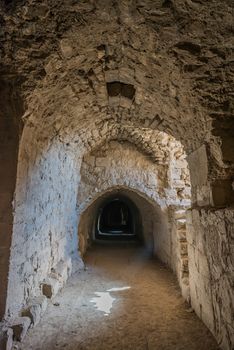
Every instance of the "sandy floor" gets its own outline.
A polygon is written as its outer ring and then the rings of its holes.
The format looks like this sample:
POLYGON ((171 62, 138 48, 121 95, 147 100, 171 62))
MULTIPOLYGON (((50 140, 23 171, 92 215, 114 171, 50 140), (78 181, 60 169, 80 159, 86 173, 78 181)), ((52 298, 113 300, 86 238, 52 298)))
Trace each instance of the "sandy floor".
POLYGON ((87 269, 73 276, 63 290, 49 306, 40 324, 30 331, 19 349, 24 350, 65 350, 106 350, 111 349, 126 350, 130 349, 135 350, 213 350, 218 348, 213 338, 207 329, 193 312, 189 312, 188 308, 181 297, 175 278, 172 273, 155 260, 149 258, 143 248, 132 245, 128 248, 124 245, 115 247, 107 245, 93 247, 86 256, 86 263, 87 269), (98 302, 105 295, 107 301, 113 301, 112 307, 109 314, 96 308, 93 298, 98 302), (129 289, 107 292, 107 290, 122 287, 130 287, 129 289), (105 292, 105 294, 96 294, 98 292, 105 292))

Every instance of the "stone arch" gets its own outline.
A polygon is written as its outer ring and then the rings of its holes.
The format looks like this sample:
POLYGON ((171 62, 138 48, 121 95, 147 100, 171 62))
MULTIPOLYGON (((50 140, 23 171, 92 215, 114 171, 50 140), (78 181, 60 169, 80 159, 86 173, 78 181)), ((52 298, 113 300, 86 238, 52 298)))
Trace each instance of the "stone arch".
MULTIPOLYGON (((43 228, 37 220, 28 224, 16 221, 14 232, 15 241, 13 241, 12 257, 14 256, 14 252, 18 250, 20 244, 25 245, 26 242, 31 246, 30 230, 34 231, 40 245, 40 231, 49 233, 43 243, 49 247, 48 255, 54 256, 52 260, 47 260, 42 257, 38 257, 36 251, 32 249, 32 258, 36 265, 39 258, 42 268, 37 274, 35 284, 23 285, 22 281, 17 282, 21 289, 20 291, 12 288, 13 280, 17 280, 18 276, 11 275, 9 281, 9 289, 11 292, 8 296, 8 307, 9 313, 16 312, 22 308, 22 307, 32 295, 40 295, 41 291, 41 285, 50 273, 51 269, 56 269, 60 261, 65 261, 72 256, 72 259, 76 259, 74 248, 77 244, 77 236, 74 234, 77 228, 76 193, 75 187, 79 180, 79 173, 82 157, 84 151, 93 147, 99 142, 102 144, 105 139, 108 132, 110 132, 109 140, 115 138, 122 140, 128 138, 138 145, 139 149, 150 155, 156 153, 156 148, 151 146, 154 140, 152 134, 149 141, 146 143, 140 132, 150 134, 154 132, 148 128, 138 128, 138 130, 132 125, 127 123, 118 127, 116 133, 116 123, 103 121, 106 126, 95 131, 93 126, 86 131, 88 125, 85 120, 85 128, 81 126, 80 132, 76 134, 76 129, 72 129, 74 118, 71 121, 71 126, 67 120, 66 124, 70 129, 70 135, 67 131, 61 124, 52 122, 47 131, 40 120, 33 120, 31 117, 26 123, 21 141, 21 147, 19 157, 18 181, 17 188, 18 193, 16 197, 16 218, 21 216, 26 217, 26 208, 25 203, 30 203, 31 200, 45 191, 44 184, 49 182, 52 186, 53 190, 49 196, 54 199, 56 204, 56 198, 63 198, 64 193, 63 189, 67 186, 66 180, 62 185, 62 179, 61 174, 67 174, 71 180, 69 186, 73 186, 73 190, 68 192, 72 195, 64 201, 59 209, 61 213, 69 207, 69 214, 67 219, 60 223, 60 220, 49 227, 43 228), (59 180, 59 187, 55 189, 53 183, 54 179, 59 180), (17 232, 21 232, 22 241, 17 243, 17 232), (38 187, 31 187, 32 181, 37 181, 38 187), (47 179, 42 176, 45 170, 48 175, 47 179), (77 145, 81 146, 77 153, 77 145), (32 154, 27 152, 32 149, 32 154), (57 240, 59 232, 59 244, 57 240), (136 134, 139 139, 135 140, 136 134), (101 143, 99 136, 102 136, 101 143), (56 237, 54 241, 52 237, 56 237), (75 142, 77 139, 79 143, 75 142)), ((49 207, 49 200, 42 204, 42 197, 35 206, 35 210, 40 212, 43 207, 48 205, 49 210, 53 211, 53 206, 49 207)), ((27 264, 25 260, 21 266, 25 274, 35 275, 33 271, 27 271, 27 264)), ((15 265, 16 261, 12 258, 11 265, 11 270, 16 270, 15 265)), ((162 259, 167 262, 170 260, 167 252, 167 257, 162 259)), ((161 133, 156 131, 157 136, 161 133)), ((32 212, 32 220, 34 215, 32 212)))
MULTIPOLYGON (((142 153, 128 153, 129 146, 123 147, 124 153, 116 155, 115 150, 119 148, 115 144, 114 149, 107 137, 107 154, 103 154, 99 144, 98 151, 94 147, 89 156, 85 155, 80 171, 81 176, 80 181, 80 186, 78 192, 78 212, 80 216, 87 204, 100 190, 106 191, 113 186, 120 187, 126 189, 130 188, 145 194, 153 203, 157 203, 164 212, 169 226, 165 237, 161 233, 159 240, 155 246, 156 248, 155 253, 161 260, 172 268, 177 274, 182 291, 185 298, 189 297, 188 278, 188 260, 185 211, 191 205, 189 192, 187 200, 177 201, 179 190, 174 200, 172 192, 177 188, 175 186, 171 193, 169 186, 167 192, 161 191, 167 187, 166 182, 162 184, 152 182, 152 176, 156 177, 157 171, 161 165, 164 167, 166 163, 173 163, 173 157, 170 156, 170 151, 183 155, 183 150, 180 144, 172 143, 172 148, 168 147, 167 160, 163 156, 161 162, 151 164, 151 158, 144 166, 144 161, 142 153), (124 154, 127 161, 126 165, 120 161, 117 166, 112 160, 110 165, 109 159, 124 159, 124 154), (137 168, 139 168, 139 174, 135 174, 137 168), (147 176, 144 178, 140 175, 143 173, 147 176), (98 155, 100 151, 102 155, 98 155), (101 169, 105 169, 104 173, 101 169), (132 164, 131 159, 134 160, 132 164)), ((183 156, 178 165, 179 168, 174 167, 176 176, 181 172, 181 167, 186 167, 186 161, 183 156)), ((166 172, 161 173, 161 177, 165 180, 169 175, 168 168, 166 172)), ((162 143, 162 148, 166 148, 165 138, 158 141, 162 143)), ((87 221, 82 219, 81 226, 84 228, 87 221)), ((86 247, 85 239, 82 238, 82 246, 86 247)), ((185 181, 181 178, 182 187, 185 187, 185 181)), ((92 217, 94 214, 87 211, 87 215, 92 217)), ((156 134, 160 137, 163 133, 156 134)), ((152 215, 156 221, 155 215, 152 215)), ((170 136, 167 140, 171 140, 170 136)))
MULTIPOLYGON (((26 123, 21 140, 15 202, 15 220, 11 254, 11 260, 8 290, 7 311, 8 316, 18 313, 30 298, 41 294, 41 286, 53 269, 55 271, 60 263, 78 259, 77 252, 75 248, 77 244, 77 209, 76 205, 78 184, 80 180, 80 169, 84 152, 95 146, 99 139, 101 134, 104 141, 107 130, 114 130, 115 124, 105 131, 106 126, 95 132, 94 128, 88 129, 81 125, 81 131, 76 135, 70 124, 70 137, 59 123, 55 125, 62 127, 59 134, 53 123, 46 129, 40 120, 34 120, 30 118, 26 123), (26 259, 23 253, 19 259, 19 252, 25 251, 26 247, 29 255, 26 259), (27 258, 32 262, 32 266, 28 265, 27 258), (51 215, 55 220, 46 220, 51 215), (55 206, 58 201, 62 205, 55 206), (14 288, 16 281, 18 288, 14 288), (30 216, 27 212, 30 207, 30 216), (39 251, 44 252, 40 256, 39 251), (87 146, 93 138, 89 147, 87 146), (75 143, 78 138, 79 143, 75 143), (30 203, 34 203, 33 208, 30 203), (45 260, 44 253, 47 257, 45 260), (23 271, 22 275, 19 271, 23 271)), ((140 137, 140 149, 153 150, 150 145, 144 144, 145 140, 140 137)), ((125 128, 121 127, 120 132, 114 133, 114 137, 126 138, 121 134, 125 132, 125 128)), ((127 137, 134 137, 135 129, 127 133, 127 137)), ((152 131, 139 128, 138 135, 142 131, 151 133, 152 131)))
POLYGON ((147 155, 154 162, 160 161, 162 156, 156 145, 157 137, 162 135, 162 132, 155 132, 149 129, 141 130, 135 126, 127 125, 123 125, 111 122, 109 123, 105 134, 101 134, 97 132, 95 136, 92 140, 93 141, 91 146, 94 145, 91 149, 92 151, 96 148, 101 147, 107 142, 113 140, 118 140, 119 142, 123 141, 127 141, 135 145, 137 149, 147 155))
POLYGON ((84 255, 88 246, 89 242, 93 238, 98 210, 101 204, 112 195, 123 195, 132 200, 137 207, 141 216, 143 232, 143 238, 147 248, 153 252, 160 251, 161 247, 153 248, 157 242, 163 241, 162 237, 158 239, 156 235, 162 235, 167 234, 168 229, 167 224, 167 210, 165 207, 164 209, 151 198, 144 193, 134 188, 127 186, 113 186, 94 194, 83 206, 79 208, 79 226, 78 231, 79 239, 81 242, 80 249, 82 256, 84 255))

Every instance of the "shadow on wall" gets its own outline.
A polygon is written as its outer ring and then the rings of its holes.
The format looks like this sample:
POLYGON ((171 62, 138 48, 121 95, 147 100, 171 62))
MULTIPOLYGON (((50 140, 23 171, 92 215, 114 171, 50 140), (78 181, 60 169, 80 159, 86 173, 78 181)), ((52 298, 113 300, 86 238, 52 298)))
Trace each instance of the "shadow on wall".
POLYGON ((13 81, 10 82, 12 83, 0 81, 0 161, 0 242, 0 282, 1 286, 0 291, 0 320, 4 317, 7 294, 8 275, 9 271, 10 250, 12 238, 13 222, 12 203, 15 189, 19 140, 20 128, 20 117, 23 113, 23 109, 22 102, 13 81))

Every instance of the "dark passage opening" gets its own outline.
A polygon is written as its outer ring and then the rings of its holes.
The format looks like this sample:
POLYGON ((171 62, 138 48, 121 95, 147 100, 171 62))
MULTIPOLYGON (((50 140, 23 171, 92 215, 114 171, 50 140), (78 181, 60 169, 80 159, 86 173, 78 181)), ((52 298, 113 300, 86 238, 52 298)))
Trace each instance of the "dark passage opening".
POLYGON ((134 86, 130 84, 126 84, 118 81, 112 81, 114 82, 109 82, 107 83, 107 87, 108 95, 111 97, 118 96, 122 96, 131 100, 134 98, 135 94, 135 88, 134 86))
POLYGON ((132 234, 132 218, 131 213, 127 205, 122 201, 118 199, 116 199, 109 203, 104 207, 100 216, 99 227, 99 231, 103 234, 132 234))
POLYGON ((103 205, 99 210, 97 221, 96 230, 96 238, 101 239, 136 239, 136 230, 135 217, 134 209, 131 204, 123 198, 119 197, 115 197, 117 198, 112 198, 107 201, 103 205))

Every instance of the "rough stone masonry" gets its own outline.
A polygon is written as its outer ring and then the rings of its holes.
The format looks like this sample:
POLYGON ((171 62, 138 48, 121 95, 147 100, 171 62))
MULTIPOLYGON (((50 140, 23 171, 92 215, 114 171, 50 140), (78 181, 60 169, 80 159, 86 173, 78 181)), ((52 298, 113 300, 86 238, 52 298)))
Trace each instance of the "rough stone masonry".
POLYGON ((145 239, 153 237, 156 255, 176 272, 183 296, 211 331, 222 349, 232 350, 234 346, 234 218, 233 214, 234 194, 234 121, 233 117, 234 99, 233 21, 234 5, 232 0, 143 0, 129 1, 99 0, 95 1, 51 0, 40 2, 33 0, 2 0, 0 4, 0 238, 0 312, 3 322, 3 340, 10 347, 13 329, 15 339, 21 340, 29 326, 37 324, 46 307, 47 298, 52 298, 63 287, 71 273, 83 266, 82 257, 92 236, 92 226, 87 213, 96 213, 98 204, 106 196, 115 191, 124 191, 134 201, 145 220, 143 224, 145 239))

